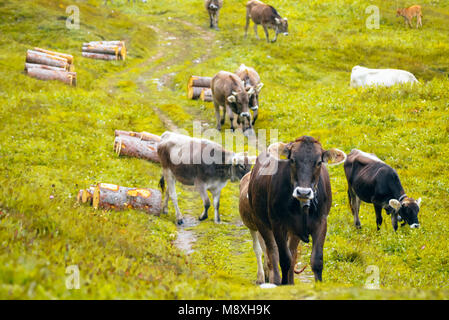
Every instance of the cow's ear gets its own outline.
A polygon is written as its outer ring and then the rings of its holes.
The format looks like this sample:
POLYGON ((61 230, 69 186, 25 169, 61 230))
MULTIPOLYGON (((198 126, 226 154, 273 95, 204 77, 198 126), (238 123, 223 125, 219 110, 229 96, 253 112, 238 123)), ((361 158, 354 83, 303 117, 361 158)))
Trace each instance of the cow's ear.
POLYGON ((227 98, 228 102, 233 103, 237 102, 236 101, 236 99, 235 95, 231 94, 233 95, 228 96, 227 98))
POLYGON ((416 202, 419 208, 421 205, 422 199, 420 198, 418 198, 418 200, 416 202))
POLYGON ((390 199, 389 202, 390 207, 391 207, 396 211, 397 211, 401 208, 401 204, 398 200, 394 199, 390 199))
POLYGON ((253 87, 249 87, 251 88, 247 91, 247 93, 249 96, 253 95, 255 91, 253 87))
POLYGON ((256 91, 259 93, 264 85, 262 82, 258 84, 256 88, 256 91))
POLYGON ((280 24, 281 22, 279 18, 275 18, 275 20, 276 24, 280 24))
POLYGON ((283 154, 289 159, 291 155, 291 150, 293 146, 293 142, 289 142, 291 143, 286 144, 284 148, 282 153, 280 154, 283 154))
POLYGON ((343 163, 346 159, 346 153, 336 148, 333 148, 323 152, 322 159, 322 161, 329 164, 330 165, 337 165, 343 163))

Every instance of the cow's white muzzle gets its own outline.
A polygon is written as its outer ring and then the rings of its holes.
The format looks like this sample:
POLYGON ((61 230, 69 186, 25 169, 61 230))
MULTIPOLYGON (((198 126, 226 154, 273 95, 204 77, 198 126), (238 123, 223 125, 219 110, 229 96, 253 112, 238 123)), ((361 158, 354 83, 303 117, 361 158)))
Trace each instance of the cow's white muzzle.
POLYGON ((410 225, 410 228, 419 228, 420 224, 419 226, 419 223, 412 223, 414 224, 410 225))
POLYGON ((288 32, 284 32, 283 34, 284 36, 288 36, 290 34, 288 32))
POLYGON ((296 187, 293 192, 292 196, 297 199, 301 201, 302 200, 312 200, 314 197, 314 193, 312 189, 310 188, 306 188, 296 187))

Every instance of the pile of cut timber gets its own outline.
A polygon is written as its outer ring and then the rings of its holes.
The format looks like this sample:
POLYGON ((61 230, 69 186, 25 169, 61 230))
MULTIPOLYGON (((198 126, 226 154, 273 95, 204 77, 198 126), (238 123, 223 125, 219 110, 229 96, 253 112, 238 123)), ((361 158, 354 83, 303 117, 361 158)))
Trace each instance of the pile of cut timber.
POLYGON ((212 101, 212 93, 210 88, 211 86, 211 77, 191 76, 189 79, 187 89, 188 94, 188 98, 191 99, 195 100, 200 99, 203 101, 208 101, 208 102, 212 101))
POLYGON ((162 194, 160 190, 145 188, 132 188, 119 186, 115 184, 101 183, 84 190, 80 190, 77 198, 78 202, 87 203, 91 205, 96 209, 104 209, 108 210, 112 209, 117 210, 131 209, 142 210, 147 213, 159 216, 161 209, 162 194))
POLYGON ((34 48, 34 50, 27 50, 25 68, 25 72, 30 76, 42 80, 58 80, 70 85, 76 86, 76 72, 74 72, 73 56, 68 54, 51 51, 39 48, 34 48))
POLYGON ((125 43, 124 41, 91 41, 93 42, 83 43, 82 50, 82 56, 89 58, 107 60, 125 60, 127 53, 125 43))
POLYGON ((155 162, 161 162, 157 153, 157 147, 160 141, 160 137, 156 135, 146 132, 135 132, 131 131, 115 130, 114 151, 120 156, 124 155, 126 156, 139 158, 155 162))

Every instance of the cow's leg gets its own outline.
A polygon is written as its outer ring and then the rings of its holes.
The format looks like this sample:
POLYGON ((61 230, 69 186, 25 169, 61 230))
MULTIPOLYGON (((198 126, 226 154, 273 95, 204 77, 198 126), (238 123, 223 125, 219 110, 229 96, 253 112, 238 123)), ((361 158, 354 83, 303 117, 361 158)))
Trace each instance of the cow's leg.
POLYGON ((179 208, 177 200, 177 196, 175 188, 175 183, 176 181, 174 176, 172 172, 169 169, 164 172, 164 176, 167 182, 167 187, 169 195, 175 208, 176 214, 176 221, 179 226, 183 223, 183 218, 179 208))
POLYGON ((263 27, 267 41, 268 42, 270 42, 269 37, 268 29, 266 25, 263 25, 263 27))
POLYGON ((211 192, 213 197, 214 209, 214 220, 216 223, 220 223, 219 207, 220 205, 220 197, 222 188, 226 185, 226 182, 222 183, 219 184, 219 185, 215 187, 210 189, 211 192))
POLYGON ((260 40, 260 36, 259 38, 257 30, 257 25, 258 24, 254 23, 254 27, 253 25, 255 35, 256 37, 256 39, 260 40))
POLYGON ((376 218, 377 230, 380 230, 380 228, 382 224, 383 220, 382 215, 382 206, 376 205, 374 205, 375 212, 376 214, 376 218))
POLYGON ((205 184, 200 182, 195 181, 195 186, 201 197, 203 201, 204 210, 203 211, 199 218, 200 221, 204 220, 208 218, 208 210, 210 206, 210 201, 207 192, 205 184))
POLYGON ((260 223, 256 225, 264 241, 266 249, 268 261, 268 266, 271 267, 270 272, 270 282, 277 285, 281 285, 281 277, 279 269, 279 256, 276 242, 272 231, 264 226, 264 225, 260 223))
POLYGON ((278 35, 279 32, 277 27, 275 31, 275 36, 273 40, 272 41, 273 43, 276 42, 278 35))
POLYGON ((208 11, 209 15, 210 23, 210 28, 213 28, 213 13, 210 11, 208 11))
POLYGON ((259 241, 258 232, 255 230, 250 230, 251 235, 253 240, 253 249, 256 256, 257 264, 257 278, 256 282, 257 284, 261 284, 265 282, 264 266, 262 260, 262 254, 263 252, 259 241))
POLYGON ((215 24, 215 28, 216 30, 220 29, 218 27, 218 25, 219 11, 216 11, 214 15, 215 24))
POLYGON ((322 281, 323 259, 323 248, 325 240, 327 229, 327 219, 323 218, 316 228, 312 234, 312 242, 313 242, 312 246, 311 261, 310 260, 312 270, 314 273, 315 281, 322 281))
MULTIPOLYGON (((164 202, 162 208, 162 212, 163 214, 167 214, 168 212, 168 205, 169 197, 169 193, 168 188, 166 191, 165 189, 164 202)), ((163 177, 167 175, 165 174, 164 172, 163 177)), ((164 178, 165 180, 167 179, 165 178, 164 178)), ((165 170, 163 171, 165 172, 165 170)))
POLYGON ((214 101, 215 114, 216 116, 217 127, 216 127, 218 131, 221 131, 221 126, 224 122, 222 123, 220 119, 220 106, 214 101))
POLYGON ((250 22, 250 16, 247 8, 246 18, 245 31, 245 37, 244 35, 245 39, 247 37, 248 29, 250 22))
POLYGON ((229 113, 233 112, 228 108, 230 107, 226 106, 223 109, 223 115, 221 119, 221 124, 222 126, 225 122, 226 115, 227 111, 229 113))
POLYGON ((258 109, 254 109, 256 110, 253 110, 253 116, 252 125, 254 126, 255 123, 258 116, 258 109))
POLYGON ((272 272, 273 274, 273 269, 267 254, 267 251, 264 240, 259 231, 257 234, 258 235, 259 243, 262 249, 264 255, 263 262, 263 266, 265 277, 265 282, 269 282, 270 280, 270 276, 271 278, 273 277, 272 272))
POLYGON ((227 105, 226 104, 226 108, 229 115, 230 123, 231 127, 230 128, 233 133, 235 129, 234 124, 234 114, 230 107, 227 105))
POLYGON ((291 260, 291 266, 288 275, 289 279, 288 279, 290 284, 294 284, 294 270, 297 260, 297 250, 300 239, 296 236, 290 233, 289 234, 288 241, 288 245, 291 255, 292 259, 291 260))
POLYGON ((356 228, 360 229, 361 227, 361 225, 359 217, 359 210, 361 202, 360 200, 350 186, 348 188, 348 196, 351 209, 354 219, 354 224, 356 228))
POLYGON ((273 225, 273 232, 276 243, 278 248, 279 254, 279 261, 282 272, 282 279, 281 284, 291 284, 289 281, 289 273, 291 265, 291 258, 292 260, 291 254, 289 248, 287 244, 287 234, 284 228, 278 223, 273 225))

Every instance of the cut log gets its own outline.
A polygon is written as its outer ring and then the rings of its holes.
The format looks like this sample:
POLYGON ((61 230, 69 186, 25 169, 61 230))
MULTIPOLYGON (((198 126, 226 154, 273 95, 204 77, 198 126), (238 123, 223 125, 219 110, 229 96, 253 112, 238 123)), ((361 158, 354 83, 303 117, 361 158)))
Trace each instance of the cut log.
POLYGON ((83 46, 82 49, 83 52, 99 53, 106 54, 112 54, 118 57, 119 51, 119 47, 117 46, 107 46, 101 45, 103 46, 83 46))
POLYGON ((73 73, 65 71, 55 70, 49 70, 41 68, 32 68, 28 69, 27 74, 34 78, 42 80, 58 80, 70 85, 75 85, 76 83, 76 76, 73 75, 73 73))
POLYGON ((44 49, 35 47, 34 50, 35 51, 42 52, 50 55, 57 56, 61 57, 66 59, 69 64, 73 64, 73 56, 68 54, 62 53, 57 52, 44 49))
POLYGON ((147 132, 138 132, 119 130, 115 130, 115 136, 121 136, 119 135, 134 137, 138 138, 145 141, 152 141, 159 142, 160 140, 160 136, 147 132))
POLYGON ((114 151, 120 156, 125 155, 123 156, 135 157, 155 162, 160 162, 159 155, 158 157, 157 150, 158 142, 153 140, 146 141, 141 139, 137 137, 128 136, 124 135, 120 135, 115 137, 114 144, 114 151))
POLYGON ((95 41, 84 43, 83 44, 83 50, 81 51, 87 52, 100 53, 104 53, 102 52, 84 50, 84 48, 105 47, 116 47, 117 49, 115 54, 117 54, 120 59, 125 60, 126 58, 127 52, 125 42, 116 40, 117 41, 95 41))
POLYGON ((128 208, 142 210, 150 214, 160 216, 162 195, 160 191, 156 189, 142 188, 132 188, 124 187, 113 184, 99 183, 95 188, 93 196, 93 201, 92 203, 94 208, 122 210, 128 208))
POLYGON ((118 58, 116 55, 108 54, 94 53, 86 52, 82 52, 82 56, 88 58, 98 59, 103 60, 118 60, 118 58))
POLYGON ((203 90, 207 88, 199 87, 190 87, 188 90, 188 98, 191 99, 195 100, 199 99, 203 90))
POLYGON ((211 82, 212 78, 210 77, 192 76, 189 79, 188 84, 188 88, 195 87, 199 87, 210 88, 211 86, 211 82))
POLYGON ((54 56, 41 52, 30 50, 27 51, 26 62, 29 63, 40 64, 57 67, 62 68, 66 69, 64 70, 69 70, 69 65, 67 61, 67 59, 56 56, 54 56))
POLYGON ((209 102, 213 101, 213 98, 211 89, 207 88, 204 88, 201 93, 200 98, 202 101, 209 102))
POLYGON ((28 71, 28 69, 35 68, 40 68, 49 70, 66 71, 64 68, 49 66, 40 64, 26 63, 25 64, 25 71, 28 71))

